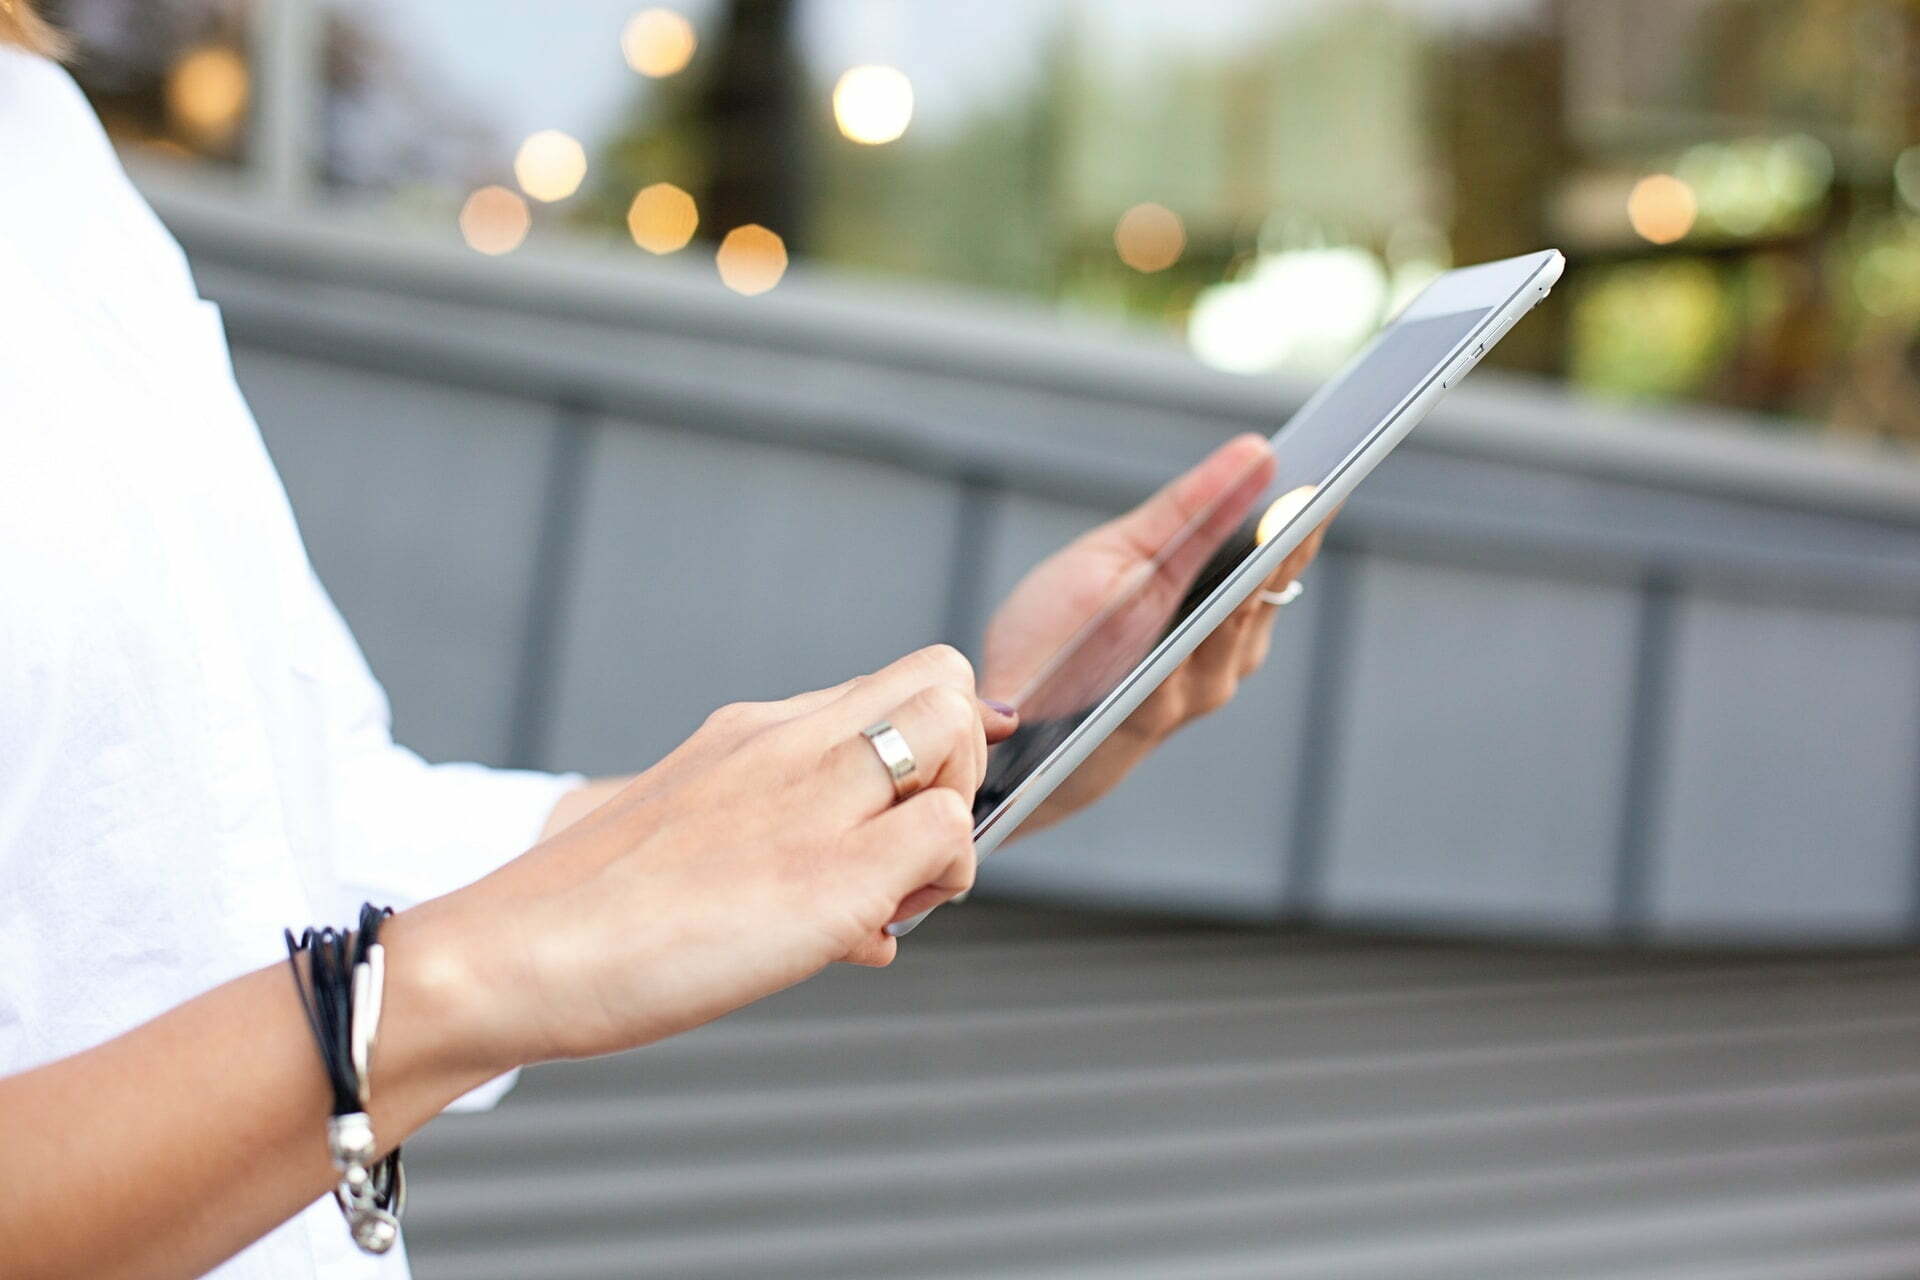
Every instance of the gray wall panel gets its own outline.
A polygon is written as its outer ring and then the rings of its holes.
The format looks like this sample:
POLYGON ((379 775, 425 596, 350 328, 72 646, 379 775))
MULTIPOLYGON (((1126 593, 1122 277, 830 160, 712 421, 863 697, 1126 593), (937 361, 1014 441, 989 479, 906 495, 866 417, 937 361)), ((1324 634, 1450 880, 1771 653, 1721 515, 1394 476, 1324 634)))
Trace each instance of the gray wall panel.
POLYGON ((715 707, 734 700, 775 698, 841 681, 941 638, 958 505, 958 489, 887 465, 611 422, 595 431, 580 512, 577 555, 566 594, 553 721, 545 764, 599 771, 641 768, 687 737, 715 707))
POLYGON ((1285 885, 1297 718, 1306 676, 1304 653, 1305 617, 1294 617, 1280 636, 1266 670, 1249 682, 1233 706, 1183 732, 1157 752, 1096 807, 993 856, 981 878, 987 888, 1056 901, 1093 901, 1108 905, 1201 911, 1223 917, 1269 917, 1279 910, 1285 885))
POLYGON ((546 471, 552 446, 553 410, 544 405, 240 347, 235 367, 301 523, 311 558, 393 700, 397 737, 431 759, 505 760, 546 471))
MULTIPOLYGON (((1208 909, 1230 915, 1268 915, 1278 908, 1283 887, 1299 710, 1303 705, 1314 604, 1310 594, 1288 609, 1277 628, 1268 664, 1227 710, 1186 730, 1153 756, 1100 805, 995 856, 981 876, 986 887, 1051 898, 1208 909)), ((1015 495, 1000 502, 986 577, 985 601, 998 602, 1030 566, 1110 514, 1090 507, 1015 495)))
POLYGON ((1694 595, 1680 604, 1668 767, 1650 873, 1654 914, 1669 929, 1717 931, 1797 927, 1812 935, 1900 930, 1910 923, 1916 847, 1915 798, 1920 789, 1920 735, 1915 728, 1920 699, 1920 619, 1896 614, 1838 612, 1780 597, 1741 599, 1694 595))
POLYGON ((1605 921, 1613 882, 1634 647, 1635 599, 1625 588, 1373 557, 1358 572, 1345 722, 1341 725, 1324 870, 1324 907, 1334 914, 1592 927, 1605 921))

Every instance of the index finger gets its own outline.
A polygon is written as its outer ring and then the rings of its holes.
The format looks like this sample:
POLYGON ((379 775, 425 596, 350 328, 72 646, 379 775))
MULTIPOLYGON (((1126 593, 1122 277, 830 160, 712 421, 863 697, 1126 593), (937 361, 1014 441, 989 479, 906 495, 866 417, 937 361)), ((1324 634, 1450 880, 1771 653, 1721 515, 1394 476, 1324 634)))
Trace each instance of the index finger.
POLYGON ((838 688, 837 695, 813 707, 809 714, 823 721, 828 732, 837 737, 864 728, 927 687, 949 686, 963 693, 977 704, 987 741, 998 742, 1011 734, 1019 721, 1016 711, 979 698, 972 662, 952 646, 941 644, 920 649, 865 677, 860 677, 838 688))

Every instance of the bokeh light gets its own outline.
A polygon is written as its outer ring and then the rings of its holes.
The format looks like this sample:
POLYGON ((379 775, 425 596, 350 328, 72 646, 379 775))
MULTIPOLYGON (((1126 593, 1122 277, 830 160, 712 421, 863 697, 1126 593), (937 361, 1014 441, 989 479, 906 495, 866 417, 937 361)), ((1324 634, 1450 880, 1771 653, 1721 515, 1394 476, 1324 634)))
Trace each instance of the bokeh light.
POLYGON ((1139 272, 1152 273, 1164 270, 1178 261, 1187 245, 1186 230, 1180 217, 1170 209, 1156 203, 1143 203, 1128 209, 1117 222, 1114 233, 1116 251, 1123 263, 1139 272))
POLYGON ((630 205, 627 220, 630 233, 636 245, 654 254, 668 254, 684 248, 691 240, 699 225, 698 209, 691 195, 673 184, 661 182, 648 186, 637 193, 630 205))
POLYGON ((515 156, 514 171, 519 184, 528 195, 544 203, 566 199, 578 190, 586 175, 588 164, 584 148, 574 137, 559 130, 544 130, 527 137, 515 156))
POLYGON ((1672 244, 1684 238, 1693 227, 1699 212, 1697 199, 1690 184, 1671 174, 1655 174, 1642 178, 1633 188, 1627 200, 1627 214, 1633 230, 1644 239, 1658 245, 1672 244))
POLYGON ((1635 262, 1591 270, 1571 306, 1570 372, 1576 385, 1606 396, 1624 398, 1664 398, 1694 394, 1714 373, 1739 323, 1735 307, 1708 261, 1689 257, 1663 261, 1635 262))
POLYGON ((1309 484, 1295 487, 1275 499, 1261 516, 1256 527, 1255 539, 1256 545, 1264 546, 1283 529, 1305 508, 1317 492, 1318 485, 1309 484))
POLYGON ((520 195, 502 186, 490 185, 475 190, 467 199, 458 218, 462 235, 469 247, 483 254, 499 255, 511 252, 523 242, 531 226, 531 211, 520 195))
POLYGON ((1824 191, 1831 174, 1831 160, 1821 143, 1797 137, 1790 139, 1751 138, 1729 142, 1702 142, 1686 149, 1674 169, 1674 175, 1693 189, 1701 228, 1741 239, 1790 224, 1824 191))
POLYGON ((652 78, 670 77, 684 70, 692 59, 699 43, 692 22, 676 11, 660 8, 650 8, 636 12, 623 29, 621 37, 622 52, 628 65, 637 73, 652 78))
POLYGON ((1897 190, 1909 209, 1920 213, 1920 144, 1908 148, 1899 155, 1894 166, 1894 174, 1897 190))
POLYGON ((1338 367, 1379 327, 1391 297, 1391 282, 1383 264, 1370 251, 1357 246, 1288 249, 1261 256, 1243 278, 1203 289, 1194 306, 1187 329, 1190 348, 1204 363, 1233 372, 1254 373, 1282 369, 1305 374, 1328 374, 1338 367))
POLYGON ((906 75, 895 67, 882 65, 865 65, 852 68, 842 75, 833 92, 833 108, 838 128, 849 140, 868 145, 879 145, 895 141, 904 134, 912 118, 914 101, 912 85, 906 75))
POLYGON ((245 62, 236 50, 226 45, 206 45, 186 53, 170 70, 164 90, 169 119, 185 134, 204 147, 222 147, 235 135, 246 109, 250 90, 249 75, 245 62))
POLYGON ((735 292, 750 296, 765 293, 778 285, 789 263, 784 242, 778 234, 757 223, 734 228, 724 239, 716 252, 716 264, 722 282, 735 292))
POLYGON ((1909 222, 1885 225, 1853 265, 1852 282, 1859 305, 1868 313, 1908 331, 1920 320, 1920 228, 1909 222))
POLYGON ((1769 188, 1786 212, 1812 207, 1828 194, 1834 175, 1834 162, 1831 151, 1824 143, 1808 134, 1800 133, 1780 138, 1769 145, 1764 164, 1769 188))

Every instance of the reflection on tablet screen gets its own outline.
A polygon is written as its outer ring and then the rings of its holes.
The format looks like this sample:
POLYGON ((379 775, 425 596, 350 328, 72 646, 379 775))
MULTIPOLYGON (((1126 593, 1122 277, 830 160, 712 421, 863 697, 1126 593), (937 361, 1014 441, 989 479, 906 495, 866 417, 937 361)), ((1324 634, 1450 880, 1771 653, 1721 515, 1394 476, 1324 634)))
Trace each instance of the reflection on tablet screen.
MULTIPOLYGON (((1022 717, 1016 733, 990 750, 986 777, 975 799, 974 820, 980 823, 1073 732, 1179 623, 1197 609, 1255 547, 1281 525, 1268 528, 1260 501, 1269 490, 1274 469, 1272 455, 1265 455, 1215 503, 1197 515, 1140 571, 1118 585, 1096 614, 1014 699, 1022 717)), ((1272 506, 1289 505, 1295 514, 1312 495, 1312 485, 1276 499, 1272 506)))
POLYGON ((1120 584, 1013 700, 1022 716, 1018 731, 990 751, 986 778, 975 798, 974 817, 978 828, 1178 626, 1201 607, 1251 553, 1284 530, 1310 499, 1456 348, 1487 313, 1477 309, 1394 324, 1380 334, 1345 376, 1299 413, 1274 439, 1275 453, 1263 456, 1211 506, 1195 514, 1139 572, 1120 584))

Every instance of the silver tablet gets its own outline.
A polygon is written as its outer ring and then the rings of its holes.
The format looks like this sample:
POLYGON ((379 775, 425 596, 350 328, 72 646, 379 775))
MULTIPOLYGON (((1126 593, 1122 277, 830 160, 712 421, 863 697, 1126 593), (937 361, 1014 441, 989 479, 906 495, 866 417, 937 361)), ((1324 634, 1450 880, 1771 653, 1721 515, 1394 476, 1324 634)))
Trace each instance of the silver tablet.
MULTIPOLYGON (((1273 452, 1215 502, 1189 519, 1140 573, 1122 585, 1013 699, 1021 715, 1019 731, 990 750, 986 778, 975 800, 975 847, 982 858, 1004 841, 1182 661, 1272 573, 1516 322, 1550 290, 1565 268, 1562 254, 1549 250, 1445 273, 1417 297, 1273 436, 1273 452)), ((903 936, 925 915, 889 927, 903 936)))

